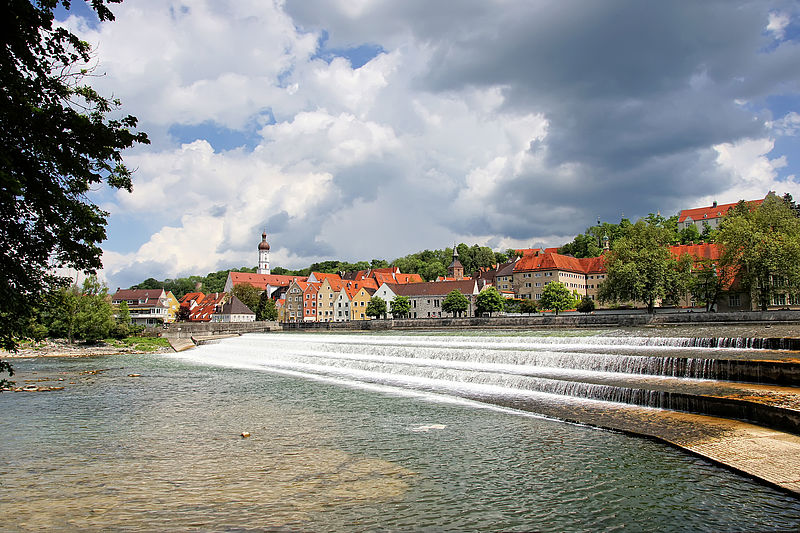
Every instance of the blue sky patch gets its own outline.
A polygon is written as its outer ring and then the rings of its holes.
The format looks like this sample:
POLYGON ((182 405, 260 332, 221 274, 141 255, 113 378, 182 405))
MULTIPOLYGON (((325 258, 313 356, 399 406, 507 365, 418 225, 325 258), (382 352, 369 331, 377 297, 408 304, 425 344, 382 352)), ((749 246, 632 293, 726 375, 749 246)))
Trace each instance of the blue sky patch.
POLYGON ((246 128, 242 130, 233 130, 210 120, 199 124, 173 124, 168 131, 169 135, 177 142, 181 144, 187 144, 199 140, 206 140, 216 152, 229 151, 243 146, 247 151, 252 151, 259 143, 261 138, 258 132, 263 126, 276 123, 271 110, 267 110, 247 124, 246 128))
POLYGON ((363 44, 355 47, 347 48, 328 48, 328 42, 329 36, 327 31, 323 31, 320 37, 317 52, 313 57, 321 59, 329 63, 336 57, 342 57, 346 59, 350 62, 353 69, 358 69, 369 61, 385 51, 381 46, 373 44, 363 44))

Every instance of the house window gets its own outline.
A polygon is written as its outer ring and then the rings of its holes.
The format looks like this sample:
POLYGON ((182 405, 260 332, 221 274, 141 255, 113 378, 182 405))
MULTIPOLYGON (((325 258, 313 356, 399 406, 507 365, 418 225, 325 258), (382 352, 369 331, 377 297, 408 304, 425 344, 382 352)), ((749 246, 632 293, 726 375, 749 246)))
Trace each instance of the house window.
POLYGON ((738 294, 733 294, 729 295, 729 307, 740 307, 741 304, 740 299, 740 295, 738 294))
POLYGON ((531 287, 531 283, 530 282, 526 282, 525 285, 525 287, 531 287))

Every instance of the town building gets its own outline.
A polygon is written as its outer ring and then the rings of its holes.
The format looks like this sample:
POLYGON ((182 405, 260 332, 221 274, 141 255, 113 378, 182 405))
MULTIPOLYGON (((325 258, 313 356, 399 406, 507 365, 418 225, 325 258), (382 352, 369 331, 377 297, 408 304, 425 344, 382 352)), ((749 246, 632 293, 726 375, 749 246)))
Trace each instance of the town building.
POLYGON ((409 318, 435 318, 451 316, 442 310, 442 305, 448 294, 454 290, 458 291, 468 299, 469 303, 468 309, 463 316, 475 316, 475 300, 479 292, 478 281, 471 279, 465 279, 457 281, 450 281, 404 284, 383 284, 374 295, 384 298, 387 303, 387 310, 391 312, 391 301, 396 296, 403 296, 408 298, 411 306, 409 318))
MULTIPOLYGON (((714 230, 718 229, 722 219, 738 203, 718 204, 715 200, 711 206, 681 210, 678 219, 678 230, 680 231, 687 228, 691 225, 695 225, 699 233, 704 232, 704 226, 708 225, 710 230, 714 230)), ((760 199, 745 202, 751 210, 756 208, 762 204, 764 200, 760 199)))
POLYGON ((230 322, 251 322, 255 321, 255 313, 250 309, 233 294, 228 301, 222 305, 220 310, 212 316, 212 322, 221 322, 225 323, 230 322))
POLYGON ((597 287, 605 277, 605 273, 602 256, 593 258, 577 258, 552 252, 536 250, 523 256, 513 265, 512 284, 515 296, 520 299, 532 299, 537 301, 541 299, 542 292, 549 283, 559 282, 580 298, 587 295, 596 300, 597 287), (588 285, 592 285, 592 289, 587 291, 588 285))
POLYGON ((112 305, 118 305, 124 301, 128 307, 132 324, 147 326, 157 326, 176 321, 177 315, 180 305, 178 301, 171 292, 160 289, 118 289, 112 297, 112 305))

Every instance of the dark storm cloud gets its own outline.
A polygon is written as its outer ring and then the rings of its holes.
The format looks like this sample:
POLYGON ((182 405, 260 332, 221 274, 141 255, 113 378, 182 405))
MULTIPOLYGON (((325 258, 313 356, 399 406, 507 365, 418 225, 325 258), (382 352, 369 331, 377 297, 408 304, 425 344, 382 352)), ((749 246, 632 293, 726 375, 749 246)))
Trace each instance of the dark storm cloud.
POLYGON ((613 218, 623 211, 633 218, 659 209, 669 214, 693 199, 726 191, 733 179, 718 168, 713 145, 769 135, 764 123, 772 117, 764 107, 768 95, 799 91, 800 48, 790 41, 774 45, 774 36, 765 30, 770 12, 792 7, 788 2, 705 1, 643 2, 636 0, 593 2, 563 0, 548 2, 375 2, 356 15, 346 15, 323 2, 289 2, 287 8, 299 24, 327 28, 332 41, 354 39, 387 43, 400 34, 411 34, 433 52, 426 74, 415 79, 416 87, 432 92, 454 92, 471 87, 503 87, 506 112, 543 114, 549 122, 546 144, 546 168, 521 172, 486 200, 483 212, 457 218, 453 229, 483 234, 494 232, 520 238, 551 233, 555 222, 565 231, 579 232, 589 221, 576 216, 554 221, 554 212, 613 218), (560 183, 559 165, 572 165, 574 178, 560 183))

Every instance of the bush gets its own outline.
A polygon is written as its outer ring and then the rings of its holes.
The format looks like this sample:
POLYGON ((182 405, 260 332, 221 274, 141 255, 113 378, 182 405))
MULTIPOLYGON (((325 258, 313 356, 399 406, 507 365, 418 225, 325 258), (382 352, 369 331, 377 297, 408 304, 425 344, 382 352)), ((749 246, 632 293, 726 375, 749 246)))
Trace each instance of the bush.
POLYGON ((584 313, 589 313, 594 311, 596 306, 593 299, 587 297, 583 297, 583 298, 577 306, 577 311, 584 313))

